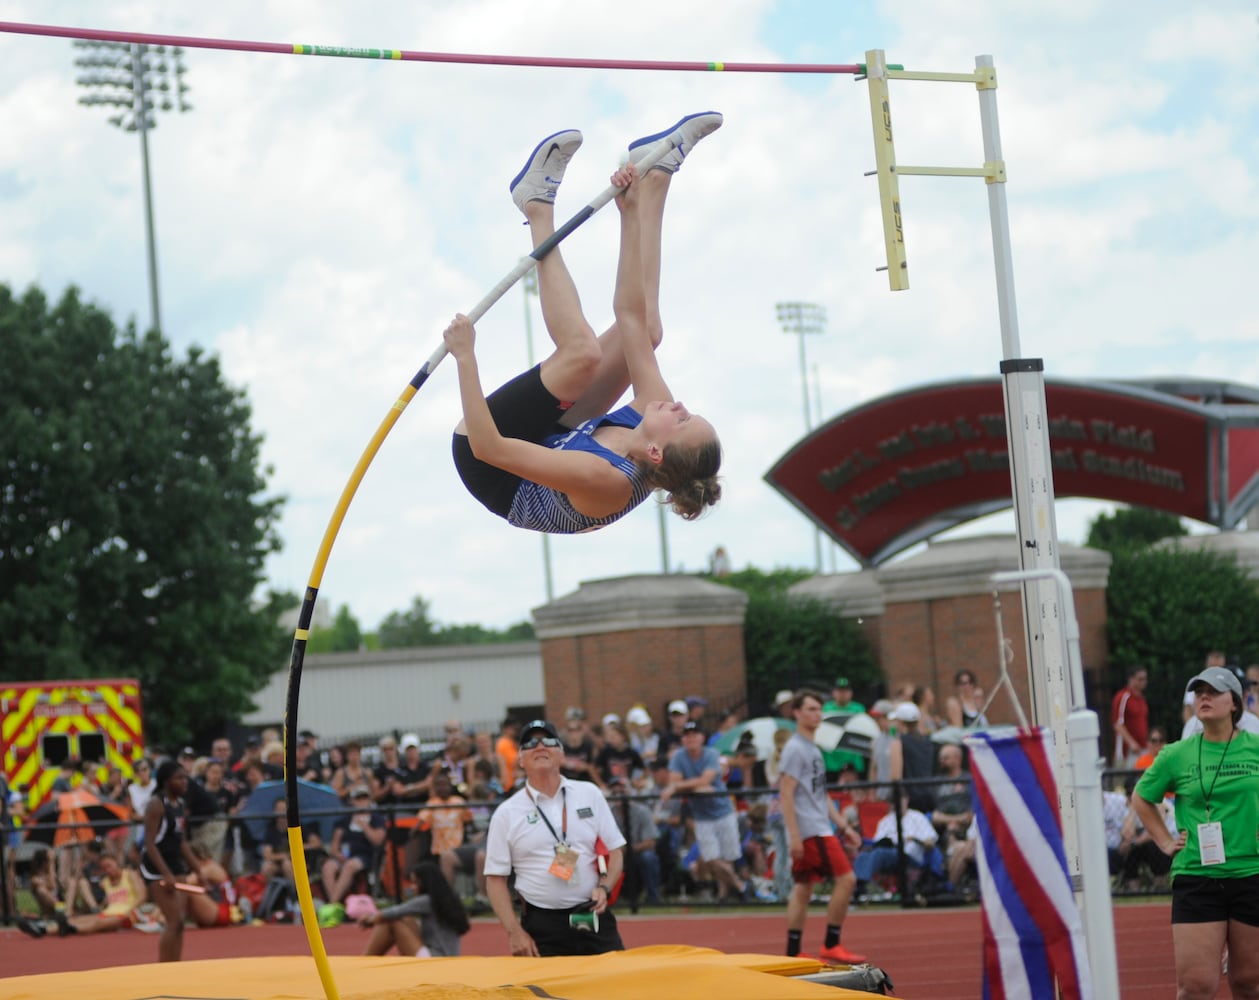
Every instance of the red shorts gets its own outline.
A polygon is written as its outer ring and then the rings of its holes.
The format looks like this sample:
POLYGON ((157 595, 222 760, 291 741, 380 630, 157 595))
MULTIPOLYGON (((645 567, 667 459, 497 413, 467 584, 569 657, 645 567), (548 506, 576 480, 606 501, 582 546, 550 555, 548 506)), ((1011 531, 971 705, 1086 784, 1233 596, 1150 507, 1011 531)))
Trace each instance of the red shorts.
POLYGON ((793 858, 792 869, 793 882, 807 884, 816 881, 821 881, 848 874, 852 869, 848 858, 837 836, 804 838, 802 856, 798 859, 793 858))

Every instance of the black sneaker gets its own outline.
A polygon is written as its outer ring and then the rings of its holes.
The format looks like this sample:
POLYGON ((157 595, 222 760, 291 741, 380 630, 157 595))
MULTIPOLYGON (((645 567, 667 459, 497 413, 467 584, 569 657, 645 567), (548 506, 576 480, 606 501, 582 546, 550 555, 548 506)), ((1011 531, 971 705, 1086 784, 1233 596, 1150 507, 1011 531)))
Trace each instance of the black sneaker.
POLYGON ((41 924, 35 922, 23 917, 16 918, 16 926, 24 933, 33 938, 42 938, 47 932, 45 927, 41 924))

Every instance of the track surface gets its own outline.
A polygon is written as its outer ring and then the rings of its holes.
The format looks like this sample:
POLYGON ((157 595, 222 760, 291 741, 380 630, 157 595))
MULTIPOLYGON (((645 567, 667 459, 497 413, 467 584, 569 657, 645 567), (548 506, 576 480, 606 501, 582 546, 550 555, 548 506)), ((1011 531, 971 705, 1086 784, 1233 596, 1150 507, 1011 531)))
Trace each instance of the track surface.
MULTIPOLYGON (((845 925, 843 943, 888 972, 903 1000, 974 1000, 981 996, 980 914, 977 908, 950 910, 902 911, 854 911, 845 925)), ((628 946, 686 943, 731 952, 781 954, 786 931, 781 910, 758 913, 698 912, 686 915, 621 917, 622 936, 628 946)), ((13 976, 156 962, 157 938, 134 931, 33 940, 10 928, 0 927, 0 975, 13 976)), ((1114 911, 1123 1000, 1171 996, 1175 991, 1168 904, 1119 905, 1114 911)), ((204 959, 309 954, 305 933, 301 927, 272 925, 186 931, 184 959, 204 959)), ((464 955, 505 955, 505 937, 495 921, 479 919, 464 940, 464 955)), ((367 933, 350 924, 321 932, 329 955, 358 955, 366 943, 367 933)), ((824 929, 824 917, 812 914, 805 935, 804 950, 816 954, 824 929)), ((1217 997, 1229 996, 1224 984, 1217 997)))

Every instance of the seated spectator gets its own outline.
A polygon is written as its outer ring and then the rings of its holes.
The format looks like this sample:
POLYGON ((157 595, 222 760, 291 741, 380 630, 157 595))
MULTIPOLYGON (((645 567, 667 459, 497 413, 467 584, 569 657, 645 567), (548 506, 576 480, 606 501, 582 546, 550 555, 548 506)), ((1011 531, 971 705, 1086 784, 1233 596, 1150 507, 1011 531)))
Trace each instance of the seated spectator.
POLYGON ((239 798, 234 788, 225 781, 225 764, 214 758, 208 758, 200 785, 204 793, 203 804, 208 814, 193 833, 194 842, 205 847, 209 858, 222 859, 228 831, 228 818, 239 798))
POLYGON ((757 787, 754 772, 757 761, 757 751, 751 732, 745 732, 736 747, 727 778, 727 785, 732 790, 751 789, 757 787))
POLYGON ((953 841, 949 848, 947 860, 947 877, 953 891, 965 897, 972 898, 978 893, 978 877, 976 855, 979 842, 978 826, 976 820, 972 818, 962 839, 953 841))
POLYGON ((473 754, 471 762, 472 773, 465 775, 469 792, 471 785, 478 781, 476 773, 479 762, 484 761, 492 768, 492 779, 497 783, 501 783, 501 776, 507 769, 507 761, 498 753, 495 735, 487 730, 480 730, 475 733, 473 740, 473 754))
POLYGON ((1111 876, 1118 875, 1122 869, 1123 861, 1121 849, 1123 827, 1129 811, 1129 796, 1120 791, 1103 790, 1103 809, 1104 831, 1108 860, 1108 869, 1111 876))
MULTIPOLYGON (((1119 852, 1121 858, 1120 885, 1128 891, 1140 891, 1143 879, 1148 879, 1153 887, 1162 887, 1170 870, 1172 858, 1163 852, 1156 841, 1142 823, 1133 809, 1129 808, 1122 830, 1119 852)), ((1156 806, 1162 817, 1168 833, 1174 840, 1177 835, 1174 811, 1168 801, 1165 799, 1156 806)), ((1139 776, 1131 773, 1125 781, 1125 790, 1130 800, 1139 776)))
POLYGON ((215 859, 210 858, 201 850, 193 849, 204 861, 197 873, 189 876, 188 882, 206 889, 204 893, 191 893, 186 902, 187 915, 197 927, 204 928, 227 926, 242 922, 243 916, 238 904, 238 897, 227 870, 215 859))
POLYGON ((357 919, 360 927, 373 929, 365 950, 364 955, 383 955, 396 946, 399 955, 423 958, 457 956, 461 953, 461 937, 469 931, 470 925, 463 905, 436 865, 431 862, 420 862, 410 872, 418 894, 401 904, 361 916, 357 919))
MULTIPOLYGON (((286 804, 284 799, 277 799, 273 807, 274 818, 272 824, 268 826, 260 849, 258 873, 268 879, 279 878, 291 883, 294 877, 288 832, 286 804)), ((317 822, 302 828, 307 871, 317 871, 323 859, 322 843, 317 822)))
POLYGON ((628 733, 619 719, 605 720, 603 725, 604 745, 595 758, 595 766, 600 780, 606 787, 617 781, 636 789, 645 785, 646 766, 640 754, 630 746, 628 733))
POLYGON ((410 732, 402 736, 399 742, 401 757, 397 782, 394 791, 396 803, 414 808, 424 804, 431 794, 431 764, 421 756, 421 744, 418 735, 410 732))
POLYGON ((911 701, 919 709, 920 715, 919 727, 921 732, 927 735, 933 734, 945 725, 945 721, 936 712, 936 699, 934 689, 926 686, 916 686, 913 691, 911 701))
POLYGON ((359 785, 371 786, 372 772, 363 764, 361 743, 352 740, 344 745, 344 762, 333 775, 331 785, 342 800, 348 803, 351 789, 359 785))
POLYGON ((345 760, 344 746, 334 745, 321 753, 319 782, 332 787, 335 774, 344 766, 345 760))
POLYGON ((659 833, 651 808, 641 801, 621 797, 635 793, 621 777, 610 782, 606 791, 613 816, 618 828, 626 839, 625 896, 635 903, 642 894, 647 904, 656 905, 662 903, 661 890, 661 860, 657 852, 659 833))
POLYGON ((494 748, 503 763, 503 769, 497 777, 502 789, 509 789, 515 786, 517 778, 517 764, 519 753, 518 736, 520 722, 508 716, 504 719, 500 727, 500 732, 494 748))
POLYGON ((284 747, 282 741, 276 740, 265 744, 262 748, 262 763, 265 776, 267 780, 282 780, 284 776, 284 747))
MULTIPOLYGON (((474 877, 475 897, 468 911, 474 915, 489 912, 492 908, 488 899, 484 869, 486 854, 485 843, 493 803, 502 797, 501 789, 496 791, 484 781, 477 781, 470 787, 468 813, 472 819, 465 829, 463 843, 452 851, 444 852, 438 859, 443 876, 450 885, 454 886, 460 873, 474 877)), ((478 771, 488 772, 490 768, 488 761, 478 761, 476 767, 478 771)))
POLYGON ((582 708, 574 706, 566 709, 566 721, 564 729, 560 732, 565 758, 561 770, 562 775, 571 780, 598 781, 598 773, 594 762, 597 751, 587 723, 585 712, 582 708))
MULTIPOLYGON (((742 834, 743 857, 750 875, 757 880, 764 880, 770 872, 769 857, 773 847, 768 827, 768 803, 764 800, 759 800, 750 805, 745 815, 745 823, 742 834)), ((758 898, 766 897, 758 891, 758 898)))
MULTIPOLYGON (((100 882, 104 895, 104 905, 99 913, 66 917, 62 914, 56 914, 59 934, 63 936, 70 934, 89 934, 109 932, 133 926, 133 913, 146 900, 147 891, 139 872, 132 867, 120 865, 114 857, 105 853, 98 853, 94 861, 100 872, 100 882)), ((18 926, 29 934, 32 926, 40 928, 36 936, 43 936, 44 930, 41 926, 19 918, 18 926)))
POLYGON ((1154 759, 1162 750, 1166 744, 1166 731, 1160 726, 1150 726, 1147 738, 1147 747, 1137 759, 1134 765, 1135 769, 1142 771, 1146 769, 1152 764, 1154 759))
POLYGON ((373 871, 377 851, 384 843, 387 831, 385 818, 375 811, 372 805, 370 787, 360 785, 351 790, 351 802, 355 812, 336 821, 327 859, 323 862, 321 874, 326 903, 340 903, 349 892, 358 874, 373 871))
MULTIPOLYGON (((904 853, 909 866, 920 871, 929 871, 943 879, 943 859, 937 847, 938 833, 923 812, 909 807, 909 792, 902 790, 900 828, 904 833, 904 853)), ((863 893, 867 890, 869 881, 877 875, 897 872, 899 867, 899 835, 896 813, 894 809, 881 818, 873 835, 871 845, 863 849, 852 862, 857 879, 857 893, 863 893)))
POLYGON ((658 756, 660 743, 660 734, 654 729, 652 719, 645 706, 641 704, 635 704, 626 714, 625 723, 629 738, 629 745, 638 752, 644 761, 654 760, 658 756))
POLYGON ((465 791, 472 777, 473 764, 472 743, 461 731, 457 733, 451 730, 452 723, 447 723, 448 728, 446 743, 443 751, 429 760, 430 774, 443 770, 449 775, 453 789, 461 794, 465 791))
POLYGON ((30 891, 38 907, 38 914, 35 920, 18 917, 18 928, 32 937, 41 937, 48 931, 43 921, 54 920, 61 936, 74 933, 64 912, 58 906, 59 901, 58 882, 54 871, 52 850, 42 850, 33 856, 29 879, 30 891))
POLYGON ((715 747, 721 739, 727 733, 740 724, 740 712, 736 709, 729 709, 720 715, 716 729, 707 737, 707 745, 715 747))
POLYGON ((465 827, 471 820, 471 814, 463 797, 455 793, 450 775, 445 770, 438 770, 432 776, 432 793, 425 806, 417 815, 419 829, 426 831, 431 835, 430 857, 436 859, 449 852, 453 852, 463 844, 465 827))
POLYGON ((939 782, 934 789, 934 806, 930 819, 940 835, 940 846, 946 853, 953 840, 963 838, 972 818, 970 776, 963 766, 964 757, 962 748, 955 744, 944 744, 938 750, 939 782))

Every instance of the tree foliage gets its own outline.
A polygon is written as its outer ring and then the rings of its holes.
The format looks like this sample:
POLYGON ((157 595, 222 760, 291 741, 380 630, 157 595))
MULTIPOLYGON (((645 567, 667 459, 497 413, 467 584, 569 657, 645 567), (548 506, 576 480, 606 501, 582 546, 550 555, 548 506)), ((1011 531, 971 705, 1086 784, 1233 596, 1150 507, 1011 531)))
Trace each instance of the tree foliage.
POLYGON ((279 547, 274 529, 282 499, 263 496, 266 484, 244 394, 224 383, 217 360, 192 347, 186 359, 176 359, 160 334, 116 330, 109 316, 68 291, 53 308, 35 288, 18 298, 0 284, 0 671, 0 678, 28 681, 120 676, 137 677, 143 685, 146 730, 152 743, 176 745, 236 717, 250 707, 250 697, 282 661, 274 600, 259 608, 251 603, 267 555, 279 547))
POLYGON ((462 625, 442 625, 431 620, 429 601, 417 595, 406 612, 393 612, 386 617, 377 630, 376 641, 381 649, 494 643, 533 639, 536 635, 532 626, 529 622, 516 623, 504 630, 497 630, 474 624, 462 625))
POLYGON ((1178 516, 1165 512, 1142 507, 1119 507, 1113 514, 1101 513, 1090 525, 1086 543, 1088 547, 1104 550, 1114 555, 1145 548, 1152 543, 1168 538, 1185 536, 1188 532, 1182 521, 1178 516))
POLYGON ((789 586, 812 575, 805 570, 779 569, 768 572, 752 568, 710 579, 747 592, 749 599, 743 624, 750 714, 768 714, 775 693, 780 689, 813 686, 827 693, 838 675, 848 676, 858 691, 879 681, 882 676, 870 645, 853 622, 840 616, 830 604, 813 599, 795 597, 788 593, 789 586))
POLYGON ((1171 727, 1173 736, 1179 733, 1184 684, 1201 667, 1206 651, 1219 649, 1227 653, 1232 661, 1246 663, 1259 659, 1259 596, 1254 583, 1232 557, 1204 550, 1175 548, 1132 550, 1115 556, 1110 572, 1107 596, 1112 691, 1123 684, 1128 666, 1146 665, 1150 679, 1146 694, 1151 710, 1151 722, 1171 727))
POLYGON ((364 637, 358 622, 347 607, 343 605, 336 613, 333 623, 330 627, 312 627, 306 649, 307 653, 345 652, 358 650, 364 646, 364 637))

